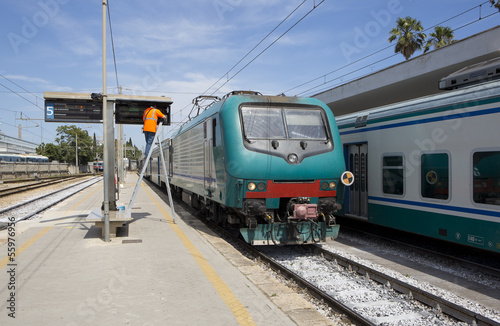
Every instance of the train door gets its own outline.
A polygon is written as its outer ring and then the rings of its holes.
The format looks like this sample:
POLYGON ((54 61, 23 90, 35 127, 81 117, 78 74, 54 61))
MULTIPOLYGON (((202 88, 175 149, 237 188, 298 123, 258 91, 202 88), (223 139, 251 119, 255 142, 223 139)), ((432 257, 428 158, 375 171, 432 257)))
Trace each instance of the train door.
MULTIPOLYGON (((157 184, 161 186, 161 160, 160 156, 158 156, 157 159, 157 170, 158 182, 157 184)), ((163 155, 160 153, 159 153, 159 155, 163 155)))
POLYGON ((173 144, 172 139, 169 139, 168 144, 168 172, 170 177, 174 176, 173 175, 173 144))
POLYGON ((211 121, 207 119, 204 123, 204 186, 205 192, 208 197, 213 197, 214 186, 213 183, 212 167, 213 163, 213 152, 214 140, 213 136, 215 129, 215 118, 211 121))
POLYGON ((349 156, 347 157, 349 170, 353 172, 354 176, 354 184, 349 187, 349 205, 347 213, 353 215, 367 219, 368 213, 368 179, 367 175, 368 169, 367 170, 368 154, 368 143, 361 143, 359 144, 354 144, 348 145, 347 151, 349 156))

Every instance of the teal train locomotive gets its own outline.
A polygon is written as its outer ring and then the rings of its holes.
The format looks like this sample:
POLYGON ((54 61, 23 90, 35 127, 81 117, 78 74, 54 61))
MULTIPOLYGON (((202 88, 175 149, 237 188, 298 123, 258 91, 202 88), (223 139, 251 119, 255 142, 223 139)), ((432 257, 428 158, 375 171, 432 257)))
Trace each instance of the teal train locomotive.
MULTIPOLYGON (((195 208, 208 211, 217 223, 238 228, 244 239, 254 245, 273 245, 300 244, 329 241, 337 237, 339 229, 333 216, 341 207, 344 188, 352 174, 346 171, 342 148, 336 123, 332 111, 323 103, 316 99, 280 96, 264 96, 257 92, 235 91, 215 101, 187 123, 171 138, 163 141, 162 147, 172 190, 195 208)), ((166 182, 161 163, 159 147, 153 150, 145 175, 160 186, 165 187, 166 182)))

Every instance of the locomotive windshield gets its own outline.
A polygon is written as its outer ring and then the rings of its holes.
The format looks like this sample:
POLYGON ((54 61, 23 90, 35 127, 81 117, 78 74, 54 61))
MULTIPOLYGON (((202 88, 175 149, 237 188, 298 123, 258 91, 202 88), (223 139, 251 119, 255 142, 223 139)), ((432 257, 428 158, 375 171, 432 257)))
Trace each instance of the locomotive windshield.
POLYGON ((321 110, 320 109, 281 107, 255 107, 243 106, 241 110, 246 139, 298 139, 327 140, 326 128, 321 110))

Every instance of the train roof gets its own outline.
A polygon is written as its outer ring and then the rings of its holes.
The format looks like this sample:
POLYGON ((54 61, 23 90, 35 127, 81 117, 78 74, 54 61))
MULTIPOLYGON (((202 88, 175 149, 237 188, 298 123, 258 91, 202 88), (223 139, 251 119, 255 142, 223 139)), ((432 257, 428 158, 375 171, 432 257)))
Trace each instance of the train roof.
POLYGON ((454 89, 465 85, 469 85, 482 82, 488 79, 492 80, 500 78, 500 57, 498 57, 493 59, 471 65, 463 68, 441 79, 439 83, 439 89, 454 89))
POLYGON ((0 152, 0 155, 3 156, 12 156, 29 157, 47 157, 45 156, 34 153, 18 153, 4 152, 0 152))
POLYGON ((325 102, 337 116, 344 115, 368 109, 405 101, 412 99, 448 91, 438 89, 439 80, 465 67, 499 57, 500 53, 500 25, 460 40, 454 43, 412 58, 383 69, 341 84, 342 85, 329 87, 313 96, 325 102))
POLYGON ((455 105, 476 100, 498 97, 500 93, 500 81, 496 80, 455 90, 449 92, 432 95, 379 107, 361 111, 337 117, 336 120, 339 127, 348 124, 354 123, 356 127, 363 127, 369 121, 388 117, 392 117, 408 113, 412 113, 451 105, 455 105))

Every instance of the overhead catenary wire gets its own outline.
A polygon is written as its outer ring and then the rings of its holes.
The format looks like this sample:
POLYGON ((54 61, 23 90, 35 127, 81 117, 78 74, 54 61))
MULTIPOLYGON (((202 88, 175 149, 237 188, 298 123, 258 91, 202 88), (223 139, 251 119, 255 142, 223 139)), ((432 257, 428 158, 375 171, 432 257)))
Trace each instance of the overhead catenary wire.
POLYGON ((225 73, 204 92, 202 94, 209 92, 209 90, 222 80, 225 77, 238 65, 246 58, 273 33, 290 17, 308 0, 304 0, 289 14, 273 29, 260 41, 249 51, 235 64, 225 73))
MULTIPOLYGON (((309 96, 314 94, 306 95, 310 92, 340 79, 341 80, 347 76, 353 74, 369 67, 373 65, 389 59, 397 55, 398 54, 393 54, 374 62, 367 64, 362 67, 327 81, 325 78, 334 73, 360 62, 384 51, 394 47, 394 45, 390 45, 383 48, 345 65, 320 76, 284 91, 285 94, 289 92, 322 79, 325 80, 323 83, 294 94, 298 96, 309 96)), ((428 31, 434 28, 473 11, 479 8, 479 11, 486 4, 491 3, 488 1, 482 3, 451 17, 424 30, 424 31, 428 31)), ((482 17, 481 11, 478 18, 454 29, 456 31, 499 13, 499 11, 495 11, 495 12, 482 17)), ((332 86, 315 91, 320 92, 328 89, 332 86)))
POLYGON ((268 46, 243 67, 231 77, 226 80, 222 85, 209 95, 214 95, 218 91, 241 72, 245 69, 258 58, 272 46, 284 36, 292 29, 308 16, 310 14, 322 4, 325 0, 323 0, 317 4, 314 4, 314 7, 303 16, 294 24, 288 29, 283 33, 274 41, 268 46))
POLYGON ((113 34, 112 30, 112 26, 110 12, 109 0, 107 2, 107 9, 110 32, 110 35, 112 47, 113 58, 115 71, 115 76, 118 89, 120 85, 118 79, 117 67, 115 51, 113 34))
MULTIPOLYGON (((1 77, 14 85, 19 88, 23 90, 23 92, 19 92, 13 89, 2 83, 0 85, 9 91, 9 92, 14 94, 31 104, 42 111, 46 110, 37 103, 39 101, 44 101, 44 99, 32 92, 26 89, 17 83, 5 76, 0 73, 0 77, 1 77), (21 95, 21 93, 26 93, 31 95, 35 97, 35 101, 25 96, 21 95)), ((108 14, 111 39, 113 56, 115 72, 115 76, 117 85, 119 88, 119 83, 117 69, 116 55, 111 20, 109 4, 109 0, 108 1, 107 12, 108 14)), ((8 123, 2 120, 2 124, 13 127, 17 126, 8 123)), ((45 129, 45 132, 47 132, 53 136, 56 136, 41 125, 40 126, 41 129, 45 129)), ((20 112, 1 108, 1 110, 5 110, 15 112, 20 112)), ((30 134, 35 135, 34 133, 28 131, 24 131, 30 134)), ((48 140, 50 139, 43 137, 48 140)))
POLYGON ((32 95, 36 98, 40 100, 44 100, 43 99, 32 92, 29 91, 24 88, 10 79, 5 76, 0 74, 0 78, 1 77, 5 79, 11 83, 15 85, 23 90, 28 93, 32 95))
POLYGON ((1 83, 0 82, 0 86, 1 86, 7 89, 11 92, 27 101, 28 102, 32 104, 39 109, 43 111, 44 109, 37 104, 25 97, 21 95, 17 92, 13 90, 1 83))
MULTIPOLYGON (((274 28, 259 42, 249 51, 235 64, 204 92, 200 94, 206 94, 218 83, 225 77, 237 66, 245 59, 260 45, 287 20, 308 0, 304 0, 296 7, 274 28)), ((240 73, 278 41, 305 18, 320 5, 326 0, 323 0, 317 4, 314 0, 314 8, 310 10, 295 23, 268 46, 258 54, 251 60, 242 68, 232 76, 227 78, 227 80, 219 87, 214 91, 209 94, 214 95, 215 94, 232 79, 240 73)), ((193 104, 189 103, 183 107, 183 108, 172 113, 173 114, 179 113, 185 110, 193 104)), ((188 116, 186 116, 178 123, 181 125, 189 120, 188 116)), ((171 131, 175 133, 175 130, 171 131)))

